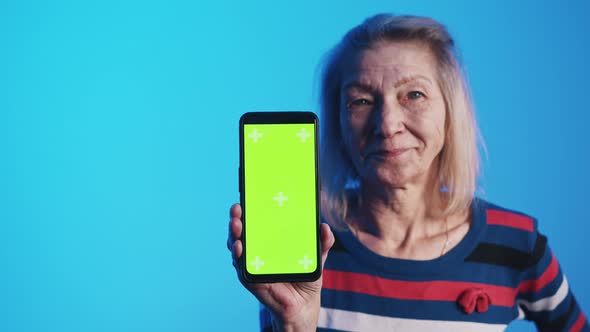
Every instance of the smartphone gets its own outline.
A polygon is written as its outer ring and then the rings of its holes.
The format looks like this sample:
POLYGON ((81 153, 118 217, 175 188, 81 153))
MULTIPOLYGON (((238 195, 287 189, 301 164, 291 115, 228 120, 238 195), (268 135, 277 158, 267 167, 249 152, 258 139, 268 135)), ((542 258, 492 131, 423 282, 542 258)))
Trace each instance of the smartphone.
POLYGON ((240 262, 243 278, 249 282, 293 282, 317 280, 321 274, 319 223, 318 134, 318 117, 312 112, 255 112, 245 113, 240 119, 239 127, 240 147, 240 164, 239 175, 243 229, 242 238, 244 251, 240 262))

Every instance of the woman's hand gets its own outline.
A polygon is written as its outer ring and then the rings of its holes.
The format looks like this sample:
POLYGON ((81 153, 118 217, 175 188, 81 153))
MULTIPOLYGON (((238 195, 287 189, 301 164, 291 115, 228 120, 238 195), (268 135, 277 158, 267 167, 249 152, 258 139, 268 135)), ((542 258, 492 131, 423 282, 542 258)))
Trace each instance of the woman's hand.
MULTIPOLYGON (((242 211, 240 204, 234 204, 230 209, 229 233, 227 242, 228 248, 232 252, 233 263, 241 283, 262 303, 270 310, 273 321, 273 327, 281 331, 315 331, 320 309, 320 296, 322 284, 322 278, 312 282, 282 283, 249 283, 242 278, 237 262, 243 253, 242 238, 242 223, 241 219, 242 211)), ((329 250, 334 242, 334 236, 327 224, 321 224, 322 269, 329 250)))

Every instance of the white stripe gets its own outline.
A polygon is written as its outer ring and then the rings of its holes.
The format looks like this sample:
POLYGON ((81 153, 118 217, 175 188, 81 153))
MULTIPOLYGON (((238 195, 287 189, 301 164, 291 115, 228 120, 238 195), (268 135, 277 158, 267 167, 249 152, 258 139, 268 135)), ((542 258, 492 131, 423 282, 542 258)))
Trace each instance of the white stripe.
POLYGON ((503 324, 488 324, 472 322, 458 321, 451 321, 425 320, 398 318, 382 316, 342 310, 325 308, 321 308, 318 323, 318 327, 323 328, 328 328, 346 331, 401 331, 424 332, 470 332, 474 331, 483 332, 491 332, 504 331, 507 325, 503 324))
POLYGON ((519 320, 523 320, 525 318, 525 314, 521 307, 520 306, 516 306, 518 307, 518 315, 516 319, 519 320))
POLYGON ((527 301, 523 300, 518 300, 518 304, 524 305, 528 310, 533 311, 543 311, 547 310, 550 311, 555 309, 566 297, 569 291, 569 286, 565 276, 559 288, 554 295, 532 302, 527 301))

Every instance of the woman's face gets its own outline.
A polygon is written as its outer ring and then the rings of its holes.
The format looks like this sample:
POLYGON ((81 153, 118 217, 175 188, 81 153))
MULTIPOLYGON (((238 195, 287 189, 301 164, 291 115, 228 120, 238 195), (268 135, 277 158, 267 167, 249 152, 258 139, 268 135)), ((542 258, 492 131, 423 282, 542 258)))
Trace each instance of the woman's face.
POLYGON ((340 116, 342 133, 347 151, 362 180, 385 185, 391 187, 403 187, 408 184, 422 182, 426 180, 430 170, 437 166, 434 161, 444 145, 445 105, 437 79, 436 60, 427 46, 413 42, 384 42, 376 44, 371 48, 360 52, 344 68, 340 97, 341 112, 340 116))

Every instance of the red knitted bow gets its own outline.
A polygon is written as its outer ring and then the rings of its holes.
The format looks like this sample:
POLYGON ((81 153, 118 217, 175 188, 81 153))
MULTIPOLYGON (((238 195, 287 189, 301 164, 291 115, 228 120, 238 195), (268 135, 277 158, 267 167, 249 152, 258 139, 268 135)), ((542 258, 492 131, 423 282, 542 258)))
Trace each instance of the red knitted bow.
POLYGON ((491 302, 491 298, 483 289, 479 288, 471 288, 462 292, 459 297, 457 301, 459 305, 467 314, 471 314, 475 310, 480 313, 487 311, 491 302))

